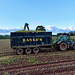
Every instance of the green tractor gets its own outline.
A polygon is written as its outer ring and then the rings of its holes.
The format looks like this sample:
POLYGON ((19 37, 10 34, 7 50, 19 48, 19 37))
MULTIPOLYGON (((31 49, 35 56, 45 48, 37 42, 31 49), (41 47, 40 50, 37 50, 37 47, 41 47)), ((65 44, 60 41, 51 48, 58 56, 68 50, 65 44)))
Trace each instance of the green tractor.
POLYGON ((70 35, 65 35, 61 34, 63 35, 59 35, 55 41, 53 42, 53 46, 55 49, 58 48, 61 50, 65 50, 70 49, 70 48, 75 49, 75 42, 71 40, 70 39, 70 35))

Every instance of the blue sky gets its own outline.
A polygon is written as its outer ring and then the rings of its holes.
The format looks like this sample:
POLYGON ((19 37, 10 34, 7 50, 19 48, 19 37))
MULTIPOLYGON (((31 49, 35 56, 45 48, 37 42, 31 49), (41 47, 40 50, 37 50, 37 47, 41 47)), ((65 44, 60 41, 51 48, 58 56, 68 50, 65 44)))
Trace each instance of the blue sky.
POLYGON ((58 28, 65 28, 65 27, 67 28, 71 26, 73 27, 71 28, 75 27, 75 0, 0 0, 0 29, 3 28, 23 28, 25 22, 29 23, 30 28, 33 29, 38 25, 49 26, 54 26, 58 28))

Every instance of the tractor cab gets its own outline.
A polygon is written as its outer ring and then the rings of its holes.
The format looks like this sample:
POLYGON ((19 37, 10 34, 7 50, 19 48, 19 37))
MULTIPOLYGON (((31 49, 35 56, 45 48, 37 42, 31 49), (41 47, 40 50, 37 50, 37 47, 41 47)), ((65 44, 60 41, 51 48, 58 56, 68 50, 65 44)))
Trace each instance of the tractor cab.
POLYGON ((65 42, 69 41, 67 40, 71 38, 70 37, 66 35, 59 35, 58 37, 57 35, 57 39, 53 42, 55 43, 59 43, 63 41, 65 42))

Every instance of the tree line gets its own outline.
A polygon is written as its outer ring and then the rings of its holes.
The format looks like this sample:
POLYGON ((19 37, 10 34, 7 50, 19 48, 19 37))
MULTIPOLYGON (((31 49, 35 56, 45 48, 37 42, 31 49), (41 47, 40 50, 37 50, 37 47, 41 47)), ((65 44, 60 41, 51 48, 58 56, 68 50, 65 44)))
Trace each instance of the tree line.
POLYGON ((10 39, 10 35, 0 35, 0 39, 10 39))
POLYGON ((57 35, 66 35, 75 36, 75 31, 67 33, 57 33, 57 35))

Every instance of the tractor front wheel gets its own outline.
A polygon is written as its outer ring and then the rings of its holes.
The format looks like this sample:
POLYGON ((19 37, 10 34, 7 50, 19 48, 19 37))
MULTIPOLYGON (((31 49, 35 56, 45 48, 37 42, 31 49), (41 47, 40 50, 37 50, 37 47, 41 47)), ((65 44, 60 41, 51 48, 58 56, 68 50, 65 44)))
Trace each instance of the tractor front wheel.
POLYGON ((62 43, 61 42, 59 46, 60 50, 64 50, 62 51, 67 50, 68 46, 67 47, 67 43, 63 42, 62 43))
POLYGON ((75 42, 73 45, 73 49, 75 50, 75 42))

